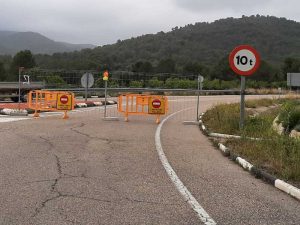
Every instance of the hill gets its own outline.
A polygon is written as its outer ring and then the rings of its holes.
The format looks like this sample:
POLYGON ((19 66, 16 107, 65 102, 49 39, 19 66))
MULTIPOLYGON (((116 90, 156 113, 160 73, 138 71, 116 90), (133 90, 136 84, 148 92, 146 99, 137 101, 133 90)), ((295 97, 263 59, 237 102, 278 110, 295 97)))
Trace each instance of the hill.
POLYGON ((24 32, 4 31, 0 31, 0 55, 9 54, 13 55, 19 51, 27 49, 36 54, 40 53, 45 54, 52 54, 56 52, 69 52, 83 49, 88 48, 92 48, 96 47, 92 45, 78 44, 72 44, 61 42, 57 42, 50 39, 38 33, 32 32, 24 32))
POLYGON ((153 66, 157 66, 162 59, 171 59, 176 63, 177 69, 190 62, 198 62, 208 65, 215 65, 221 59, 228 56, 229 52, 236 46, 242 44, 249 44, 253 46, 260 52, 262 59, 276 65, 283 62, 286 57, 300 57, 300 23, 283 18, 279 18, 271 16, 256 16, 221 19, 211 23, 203 22, 174 28, 169 32, 159 32, 156 34, 149 34, 138 37, 125 40, 120 40, 115 44, 98 47, 92 50, 83 50, 79 52, 64 54, 55 54, 53 57, 40 55, 36 56, 37 63, 42 67, 47 68, 82 69, 93 69, 102 64, 108 64, 111 69, 128 69, 133 64, 139 61, 149 61, 153 66))

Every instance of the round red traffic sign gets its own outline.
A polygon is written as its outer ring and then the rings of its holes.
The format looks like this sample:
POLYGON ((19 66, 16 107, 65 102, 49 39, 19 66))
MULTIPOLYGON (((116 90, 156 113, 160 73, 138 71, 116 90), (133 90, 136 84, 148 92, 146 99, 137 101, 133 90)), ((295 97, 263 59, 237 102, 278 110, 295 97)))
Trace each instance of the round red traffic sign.
POLYGON ((241 45, 237 47, 230 53, 229 58, 229 63, 232 70, 236 73, 243 76, 249 76, 253 74, 259 67, 260 63, 260 56, 258 52, 251 46, 247 45, 241 45))
POLYGON ((60 102, 63 104, 67 104, 68 103, 68 99, 69 100, 67 95, 62 95, 60 98, 60 102))
POLYGON ((158 99, 154 99, 152 102, 153 109, 154 108, 160 108, 161 105, 161 101, 158 99))

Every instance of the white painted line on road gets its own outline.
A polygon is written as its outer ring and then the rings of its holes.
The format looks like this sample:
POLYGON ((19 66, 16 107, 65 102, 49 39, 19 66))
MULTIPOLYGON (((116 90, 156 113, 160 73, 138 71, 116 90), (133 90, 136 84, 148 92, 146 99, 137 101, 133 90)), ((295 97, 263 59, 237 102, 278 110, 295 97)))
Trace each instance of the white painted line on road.
MULTIPOLYGON (((87 112, 96 111, 98 110, 103 112, 104 108, 99 106, 97 107, 92 107, 82 108, 78 108, 68 112, 68 114, 72 114, 83 113, 87 112)), ((52 112, 41 112, 40 115, 41 118, 44 118, 58 116, 62 116, 64 113, 60 111, 54 111, 52 112)), ((115 105, 111 105, 107 106, 107 109, 114 108, 117 106, 115 105)), ((33 116, 33 114, 31 114, 30 117, 31 119, 33 116)))
MULTIPOLYGON (((31 114, 27 116, 29 117, 13 117, 6 115, 0 115, 0 123, 9 122, 14 122, 18 121, 31 119, 33 118, 33 114, 31 114)), ((67 113, 71 114, 82 113, 94 111, 98 110, 103 112, 104 108, 99 106, 97 107, 93 107, 81 108, 75 109, 67 113)), ((40 118, 45 118, 50 117, 61 116, 65 113, 58 111, 53 111, 51 112, 41 112, 40 114, 40 118)), ((108 104, 107 109, 115 108, 118 106, 116 105, 109 105, 108 104)))
POLYGON ((155 142, 157 153, 158 151, 159 158, 161 162, 172 182, 173 182, 177 189, 183 197, 197 214, 201 221, 206 225, 216 225, 216 223, 208 214, 204 209, 198 202, 179 178, 169 163, 167 158, 164 152, 161 144, 161 140, 160 136, 162 127, 165 122, 172 117, 177 114, 183 111, 190 109, 190 108, 182 110, 181 110, 174 113, 168 116, 164 119, 162 121, 158 126, 156 130, 155 137, 155 142))
POLYGON ((168 100, 168 102, 194 102, 198 99, 190 100, 184 100, 186 99, 180 100, 175 100, 177 99, 173 100, 168 100))
POLYGON ((1 116, 0 119, 0 123, 8 122, 12 122, 24 120, 28 120, 30 118, 19 118, 7 116, 3 117, 5 116, 1 116))

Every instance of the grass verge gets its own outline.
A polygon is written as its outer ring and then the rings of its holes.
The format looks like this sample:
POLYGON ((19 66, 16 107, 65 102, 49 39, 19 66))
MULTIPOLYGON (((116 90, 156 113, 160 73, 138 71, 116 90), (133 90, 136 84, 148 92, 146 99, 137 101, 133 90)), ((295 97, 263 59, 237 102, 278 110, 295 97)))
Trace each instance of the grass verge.
POLYGON ((272 108, 265 110, 259 114, 254 115, 250 110, 247 111, 245 121, 245 128, 241 132, 239 129, 240 109, 239 104, 224 104, 216 106, 206 112, 203 118, 204 123, 210 131, 227 134, 241 135, 243 137, 255 137, 262 138, 262 141, 256 141, 245 138, 239 139, 230 139, 225 141, 225 145, 230 148, 230 150, 244 158, 258 167, 274 175, 279 178, 290 181, 300 188, 300 139, 295 139, 285 135, 282 136, 273 131, 272 126, 273 121, 279 113, 281 107, 277 104, 282 103, 283 100, 271 100, 260 100, 256 101, 252 100, 246 103, 249 107, 254 108, 274 106, 272 108))

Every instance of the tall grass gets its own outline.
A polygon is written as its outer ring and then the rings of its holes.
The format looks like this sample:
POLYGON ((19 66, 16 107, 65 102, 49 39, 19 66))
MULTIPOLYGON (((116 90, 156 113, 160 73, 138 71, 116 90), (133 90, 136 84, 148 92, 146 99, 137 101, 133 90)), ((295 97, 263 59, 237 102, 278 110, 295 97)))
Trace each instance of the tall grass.
POLYGON ((258 100, 249 100, 245 102, 245 106, 248 108, 255 108, 262 107, 266 107, 280 103, 281 100, 279 99, 260 99, 258 100))
POLYGON ((300 181, 300 141, 296 139, 291 138, 287 136, 283 136, 281 137, 277 136, 270 139, 266 139, 262 141, 255 141, 247 139, 232 139, 227 141, 226 144, 232 151, 246 158, 255 165, 283 179, 296 181, 300 181))
MULTIPOLYGON (((231 139, 226 141, 226 145, 234 152, 244 157, 257 166, 284 179, 300 182, 300 140, 291 138, 286 135, 281 136, 272 130, 272 123, 281 110, 279 106, 268 110, 256 116, 252 115, 250 111, 246 113, 245 126, 243 130, 239 130, 240 109, 239 104, 221 104, 207 111, 203 118, 203 121, 210 131, 221 133, 239 135, 246 138, 239 139, 231 139), (262 138, 261 142, 248 139, 245 137, 255 137, 262 138)), ((259 100, 255 102, 251 100, 251 102, 247 104, 254 108, 273 105, 278 103, 277 100, 259 100)))

